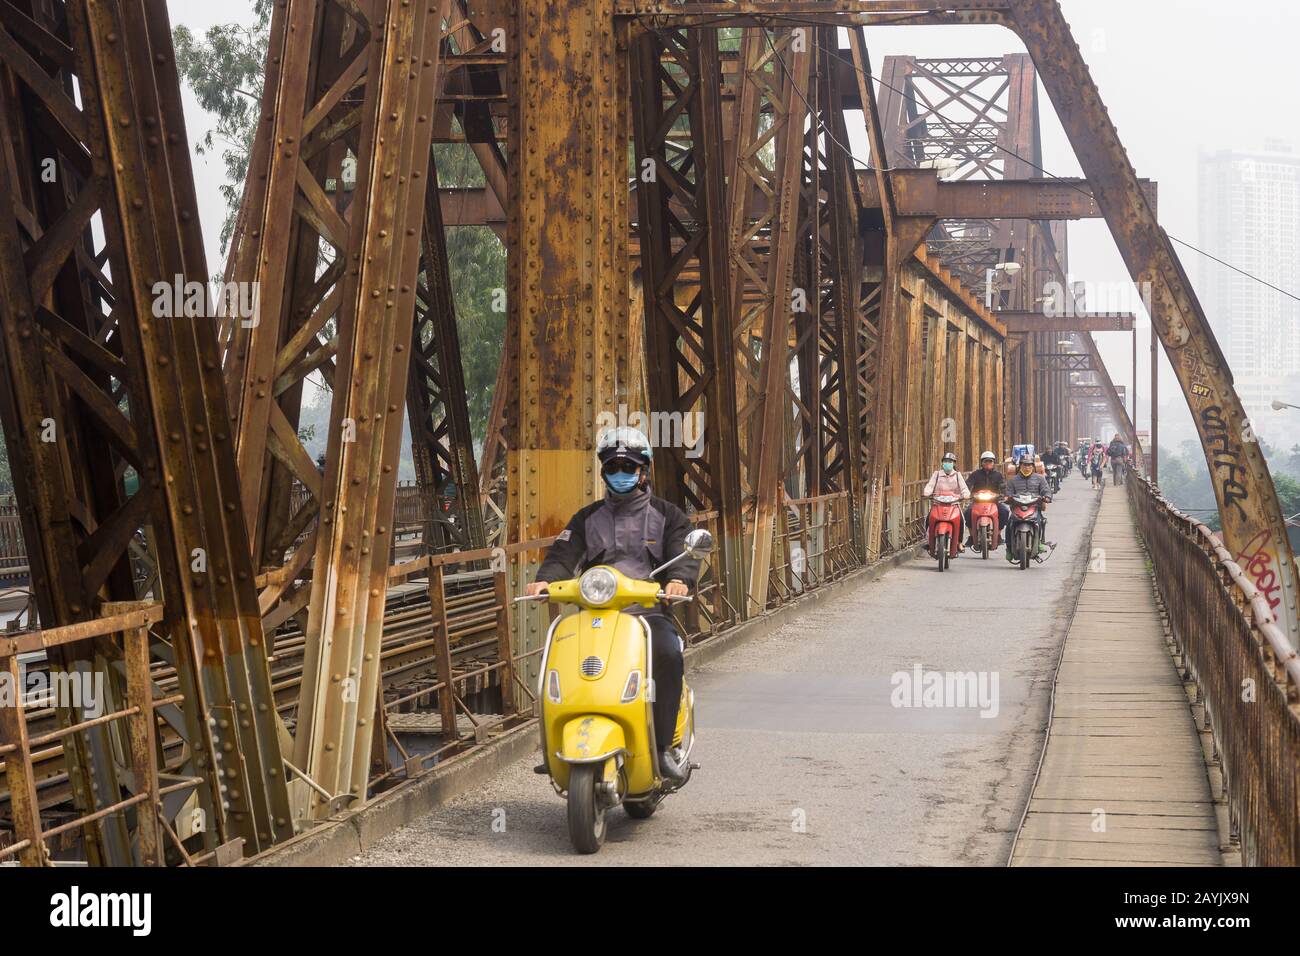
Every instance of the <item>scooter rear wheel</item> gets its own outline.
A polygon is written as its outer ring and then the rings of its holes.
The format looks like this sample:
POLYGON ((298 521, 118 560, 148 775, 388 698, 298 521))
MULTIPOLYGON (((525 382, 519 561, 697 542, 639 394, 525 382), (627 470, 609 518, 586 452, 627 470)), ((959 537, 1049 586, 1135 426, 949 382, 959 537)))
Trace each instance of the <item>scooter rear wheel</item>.
POLYGON ((605 840, 607 828, 604 809, 597 798, 596 787, 599 777, 600 767, 596 764, 576 764, 571 766, 567 800, 567 817, 569 834, 574 847, 579 853, 590 854, 597 852, 605 840))

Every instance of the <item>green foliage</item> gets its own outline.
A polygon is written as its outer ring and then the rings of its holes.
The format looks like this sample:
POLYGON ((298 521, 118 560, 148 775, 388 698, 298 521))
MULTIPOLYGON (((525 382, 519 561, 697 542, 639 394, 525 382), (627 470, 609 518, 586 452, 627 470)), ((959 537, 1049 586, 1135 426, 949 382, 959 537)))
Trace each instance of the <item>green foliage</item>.
MULTIPOLYGON (((1199 442, 1187 439, 1180 444, 1181 454, 1176 454, 1168 449, 1161 449, 1159 463, 1159 486, 1163 495, 1178 508, 1215 530, 1221 530, 1220 518, 1207 464, 1199 442)), ((1261 448, 1268 463, 1284 518, 1300 514, 1300 444, 1284 454, 1261 441, 1261 448)), ((1300 554, 1300 528, 1288 528, 1293 548, 1300 554)))
POLYGON ((269 41, 270 0, 254 0, 255 24, 250 27, 238 24, 224 24, 211 27, 200 40, 184 24, 174 27, 173 38, 179 75, 191 88, 204 109, 216 115, 218 122, 194 147, 199 156, 220 149, 228 180, 220 188, 227 205, 227 215, 220 232, 221 248, 225 250, 231 236, 249 161, 260 102, 265 57, 269 41))
MULTIPOLYGON (((506 251, 504 245, 490 228, 483 226, 461 226, 446 228, 446 248, 459 336, 468 410, 476 444, 481 445, 485 435, 505 332, 506 251)), ((482 168, 470 148, 465 143, 434 144, 434 156, 440 187, 479 187, 485 185, 482 168)))
POLYGON ((1198 442, 1183 442, 1181 455, 1167 448, 1160 449, 1159 462, 1159 487, 1164 497, 1176 507, 1215 530, 1220 528, 1216 499, 1206 463, 1198 442))
POLYGON ((4 438, 3 431, 0 431, 0 494, 10 494, 14 492, 14 488, 11 471, 8 458, 7 446, 4 438))
MULTIPOLYGON (((201 106, 216 116, 218 124, 195 147, 199 155, 220 149, 228 181, 220 187, 228 210, 220 235, 223 251, 229 243, 248 167, 260 104, 265 54, 268 46, 271 0, 254 0, 254 25, 228 24, 211 27, 200 39, 182 24, 172 31, 181 78, 193 89, 201 106)), ((471 425, 477 442, 483 441, 504 335, 505 247, 487 227, 454 227, 447 229, 447 254, 457 318, 471 425)), ((483 172, 471 149, 463 143, 434 144, 434 156, 442 187, 484 187, 483 172)), ((304 394, 303 438, 311 449, 327 429, 327 412, 316 408, 320 396, 304 394)))

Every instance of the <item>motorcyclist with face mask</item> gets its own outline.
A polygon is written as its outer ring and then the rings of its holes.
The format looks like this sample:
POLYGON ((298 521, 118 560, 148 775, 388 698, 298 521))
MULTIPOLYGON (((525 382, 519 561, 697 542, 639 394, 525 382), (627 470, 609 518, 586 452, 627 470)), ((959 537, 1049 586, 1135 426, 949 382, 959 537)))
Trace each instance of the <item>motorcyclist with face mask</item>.
MULTIPOLYGON (((946 452, 942 458, 940 470, 933 472, 923 490, 923 497, 929 498, 937 494, 969 500, 971 493, 961 472, 956 469, 957 458, 954 452, 946 452)), ((962 530, 957 529, 958 551, 965 551, 962 530)))
MULTIPOLYGON (((533 583, 526 588, 529 596, 545 592, 550 581, 569 579, 596 565, 608 565, 635 580, 652 580, 652 570, 684 552, 685 539, 692 526, 684 512, 675 505, 650 493, 649 468, 653 453, 646 435, 635 429, 623 426, 603 432, 597 442, 597 455, 606 489, 606 497, 578 511, 548 550, 533 583)), ((654 609, 633 605, 622 613, 641 614, 650 628, 655 694, 653 706, 655 737, 661 750, 659 761, 663 775, 678 784, 686 779, 681 760, 672 746, 683 683, 683 646, 672 619, 662 604, 654 609)), ((687 595, 696 581, 700 562, 685 557, 657 578, 667 596, 687 595)))
MULTIPOLYGON (((1019 459, 1016 474, 1006 481, 1005 495, 1010 498, 1020 495, 1035 495, 1042 499, 1039 509, 1039 517, 1041 529, 1040 541, 1046 542, 1046 507, 1051 498, 1051 490, 1046 478, 1037 472, 1034 457, 1024 453, 1019 459)), ((1011 544, 1012 522, 1008 521, 1006 528, 1007 560, 1013 562, 1015 558, 1011 544)))

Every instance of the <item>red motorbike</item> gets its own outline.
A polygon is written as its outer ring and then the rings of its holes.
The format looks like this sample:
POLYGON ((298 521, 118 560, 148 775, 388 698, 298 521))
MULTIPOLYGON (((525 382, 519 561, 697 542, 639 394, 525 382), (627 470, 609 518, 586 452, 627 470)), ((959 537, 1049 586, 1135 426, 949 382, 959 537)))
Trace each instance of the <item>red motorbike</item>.
POLYGON ((941 572, 947 568, 951 559, 958 554, 962 527, 962 516, 958 497, 943 495, 937 495, 932 498, 932 504, 928 518, 928 539, 929 553, 938 561, 938 567, 941 572))
POLYGON ((998 495, 995 491, 982 490, 975 492, 970 517, 974 545, 984 559, 988 559, 990 551, 996 549, 1000 539, 998 495))

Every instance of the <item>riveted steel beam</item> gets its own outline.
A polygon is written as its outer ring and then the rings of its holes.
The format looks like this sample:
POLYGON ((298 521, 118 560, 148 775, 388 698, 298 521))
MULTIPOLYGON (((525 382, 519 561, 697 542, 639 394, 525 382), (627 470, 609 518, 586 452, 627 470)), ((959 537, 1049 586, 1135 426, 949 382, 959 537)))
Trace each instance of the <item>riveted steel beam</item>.
MULTIPOLYGON (((422 234, 440 50, 437 8, 397 0, 382 0, 354 22, 354 41, 363 46, 365 84, 357 127, 355 209, 337 248, 343 269, 335 287, 338 353, 324 474, 319 478, 319 516, 305 638, 304 674, 295 735, 295 763, 316 786, 299 779, 294 782, 296 812, 309 821, 335 812, 316 787, 334 796, 365 798, 379 689, 380 647, 402 426, 402 405, 406 398, 422 234)), ((300 178, 306 193, 315 193, 305 176, 300 178)))
MULTIPOLYGON (((85 622, 109 601, 136 601, 147 587, 163 600, 164 616, 151 635, 154 652, 174 665, 185 706, 179 727, 200 783, 195 802, 205 822, 196 841, 209 848, 238 837, 250 853, 290 835, 292 830, 246 535, 239 508, 232 433, 217 352, 217 315, 212 310, 165 2, 80 1, 54 4, 4 3, 0 26, 0 125, 4 130, 4 213, 0 218, 0 326, 4 333, 2 413, 20 498, 43 625, 85 622), (142 577, 129 555, 143 540, 154 568, 142 577)), ((75 803, 90 814, 113 802, 125 785, 114 755, 131 752, 131 742, 102 724, 76 734, 65 747, 75 803)), ((133 854, 127 816, 119 811, 82 828, 90 862, 128 864, 133 854)), ((129 656, 113 639, 94 652, 53 651, 52 667, 104 673, 106 687, 114 687, 111 661, 129 656)))
POLYGON ((645 33, 635 39, 632 54, 632 115, 637 167, 637 234, 645 327, 646 371, 651 408, 685 422, 702 415, 704 430, 691 441, 670 442, 654 459, 658 493, 693 511, 718 511, 720 533, 712 563, 720 570, 722 591, 713 616, 724 621, 745 613, 739 447, 735 419, 730 413, 736 394, 725 223, 718 34, 714 29, 645 33))
POLYGON ((746 491, 755 502, 747 590, 752 611, 766 609, 781 478, 785 472, 789 354, 796 241, 811 66, 811 29, 798 31, 746 29, 741 40, 742 69, 734 114, 734 168, 729 186, 733 332, 737 356, 738 398, 737 418, 744 449, 746 491), (759 195, 770 197, 766 205, 756 202, 759 195))
MULTIPOLYGON (((594 455, 600 413, 615 413, 630 391, 627 368, 629 354, 627 245, 628 215, 628 101, 626 28, 613 27, 613 0, 520 0, 507 35, 510 117, 509 143, 508 344, 514 391, 507 418, 509 496, 507 513, 509 541, 523 542, 555 534, 597 493, 600 483, 594 455)), ((523 654, 541 645, 543 623, 529 614, 515 650, 523 654)))
POLYGON ((1134 329, 1135 316, 1131 313, 1117 314, 1080 312, 1061 316, 1054 316, 1032 311, 998 310, 997 319, 1004 324, 1009 334, 1024 334, 1041 332, 1059 336, 1067 334, 1120 331, 1130 332, 1134 329))
POLYGON ((436 166, 429 160, 420 266, 408 384, 407 411, 411 427, 413 460, 425 514, 423 540, 426 552, 479 549, 486 545, 483 514, 467 404, 459 338, 453 302, 436 166))

